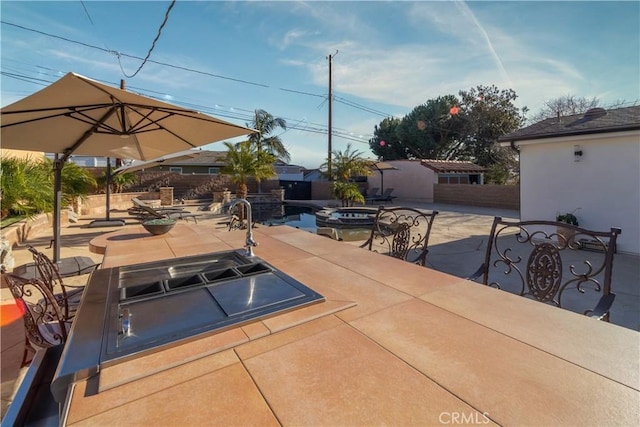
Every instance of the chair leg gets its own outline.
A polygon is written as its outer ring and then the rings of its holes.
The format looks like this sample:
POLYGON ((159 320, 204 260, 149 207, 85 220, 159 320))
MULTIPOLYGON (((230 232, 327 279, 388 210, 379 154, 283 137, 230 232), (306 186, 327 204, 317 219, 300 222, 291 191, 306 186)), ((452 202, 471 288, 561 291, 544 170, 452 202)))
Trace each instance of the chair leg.
POLYGON ((22 368, 29 365, 33 359, 33 357, 29 358, 27 361, 27 357, 30 351, 35 355, 35 350, 31 344, 30 343, 27 337, 25 337, 25 344, 22 361, 20 367, 22 368))

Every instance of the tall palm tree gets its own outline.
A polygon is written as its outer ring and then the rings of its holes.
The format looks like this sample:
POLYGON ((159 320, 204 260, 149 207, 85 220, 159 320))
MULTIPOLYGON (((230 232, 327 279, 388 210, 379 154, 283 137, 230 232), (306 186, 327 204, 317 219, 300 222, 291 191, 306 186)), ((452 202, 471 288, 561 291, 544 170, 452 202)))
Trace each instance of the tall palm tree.
POLYGON ((250 141, 246 141, 234 144, 227 142, 223 142, 227 148, 227 153, 225 161, 225 166, 221 169, 221 173, 230 176, 231 181, 238 184, 237 193, 237 198, 246 198, 248 191, 246 183, 248 178, 252 176, 259 182, 262 180, 276 175, 273 164, 275 160, 275 156, 270 153, 263 151, 258 151, 250 141))
POLYGON ((270 135, 278 128, 286 129, 286 122, 284 119, 275 117, 266 111, 261 109, 255 109, 252 122, 247 123, 247 127, 260 131, 249 136, 250 143, 259 151, 263 150, 286 162, 290 162, 290 154, 285 147, 281 139, 277 136, 270 135))

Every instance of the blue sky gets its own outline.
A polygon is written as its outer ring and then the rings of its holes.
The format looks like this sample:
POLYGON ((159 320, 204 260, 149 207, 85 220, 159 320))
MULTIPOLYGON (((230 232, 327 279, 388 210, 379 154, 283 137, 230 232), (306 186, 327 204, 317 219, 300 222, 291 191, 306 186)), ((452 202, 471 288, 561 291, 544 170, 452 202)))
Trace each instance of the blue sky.
MULTIPOLYGON (((605 107, 621 100, 636 104, 640 95, 640 2, 401 2, 259 2, 177 1, 149 59, 168 65, 147 62, 137 76, 129 78, 143 62, 130 56, 145 58, 171 2, 124 2, 110 1, 18 2, 2 0, 1 5, 1 103, 3 107, 34 92, 71 71, 117 86, 125 78, 128 90, 199 110, 244 126, 257 107, 287 120, 290 129, 280 135, 292 156, 292 163, 314 168, 324 162, 327 156, 328 82, 328 55, 337 53, 333 60, 333 149, 344 150, 348 143, 368 157, 373 157, 367 143, 376 125, 387 115, 401 117, 429 99, 488 84, 517 91, 517 105, 538 112, 545 101, 570 94, 582 97, 597 97, 605 107)), ((223 150, 222 144, 212 144, 206 149, 223 150)))

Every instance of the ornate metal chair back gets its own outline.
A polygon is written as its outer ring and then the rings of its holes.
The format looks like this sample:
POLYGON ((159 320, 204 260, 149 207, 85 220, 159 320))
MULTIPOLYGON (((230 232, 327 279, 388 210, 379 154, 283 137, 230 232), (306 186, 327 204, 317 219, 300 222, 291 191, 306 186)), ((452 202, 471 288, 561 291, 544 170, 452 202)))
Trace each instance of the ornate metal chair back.
POLYGON ((487 247, 484 263, 476 277, 482 276, 483 284, 531 298, 545 303, 579 312, 608 321, 610 307, 615 297, 611 290, 611 278, 617 237, 622 231, 617 227, 605 232, 592 231, 580 227, 552 221, 506 221, 496 216, 493 223, 487 247), (590 309, 584 310, 585 304, 590 309))
POLYGON ((370 250, 382 253, 407 261, 425 266, 428 250, 428 242, 434 219, 438 212, 434 211, 428 213, 412 208, 401 207, 387 208, 380 206, 377 212, 369 239, 362 246, 370 250))
POLYGON ((66 343, 69 323, 68 324, 62 310, 50 289, 41 280, 34 278, 28 279, 9 273, 3 273, 4 278, 23 316, 25 331, 25 348, 22 362, 22 366, 28 364, 27 356, 30 351, 35 353, 35 347, 50 347, 66 343))
POLYGON ((41 280, 48 288, 53 295, 60 306, 63 312, 65 319, 69 319, 72 315, 69 300, 68 288, 65 285, 57 267, 46 255, 29 245, 28 249, 32 254, 35 265, 41 280), (61 289, 58 294, 56 288, 61 289))

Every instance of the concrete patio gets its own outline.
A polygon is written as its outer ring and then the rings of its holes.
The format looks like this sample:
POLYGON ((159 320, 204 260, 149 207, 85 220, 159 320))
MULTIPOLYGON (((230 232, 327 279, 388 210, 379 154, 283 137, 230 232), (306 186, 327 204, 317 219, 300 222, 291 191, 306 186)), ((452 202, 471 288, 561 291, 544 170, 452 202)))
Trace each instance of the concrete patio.
MULTIPOLYGON (((466 277, 472 274, 482 262, 493 217, 518 218, 518 212, 474 207, 429 204, 395 200, 395 205, 412 206, 421 209, 436 210, 440 212, 435 221, 430 240, 430 250, 427 261, 430 268, 461 277, 466 277)), ((24 343, 24 336, 22 320, 13 308, 12 298, 9 290, 3 287, 0 291, 0 300, 2 307, 2 412, 3 416, 24 370, 19 369, 24 343)), ((617 254, 614 261, 613 278, 613 287, 617 297, 611 313, 611 322, 638 331, 640 330, 640 260, 637 256, 617 254)), ((122 227, 88 228, 88 223, 97 218, 91 217, 81 217, 77 223, 62 229, 61 257, 90 256, 97 262, 102 262, 102 255, 89 253, 88 242, 99 235, 118 230, 122 227)), ((226 217, 199 211, 197 228, 204 230, 224 230, 226 217)), ((30 238, 27 242, 51 257, 50 233, 41 233, 30 238)), ((13 249, 16 266, 31 262, 31 255, 26 249, 26 244, 13 249)), ((112 212, 112 218, 126 218, 126 227, 139 223, 124 212, 112 212)), ((88 275, 65 278, 65 283, 75 284, 86 282, 88 275)), ((363 242, 344 242, 344 244, 358 245, 363 242)), ((327 201, 317 201, 321 205, 326 205, 327 201)))

